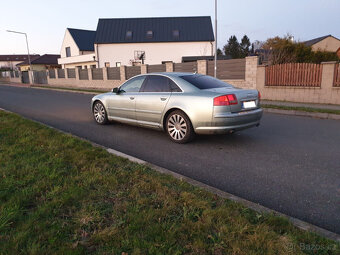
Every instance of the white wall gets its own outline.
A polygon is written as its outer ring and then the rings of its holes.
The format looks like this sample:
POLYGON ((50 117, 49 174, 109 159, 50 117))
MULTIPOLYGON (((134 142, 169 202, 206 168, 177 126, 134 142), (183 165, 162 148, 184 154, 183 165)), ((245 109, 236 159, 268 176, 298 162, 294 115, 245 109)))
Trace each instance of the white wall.
POLYGON ((66 52, 65 48, 68 47, 70 47, 71 51, 71 56, 76 56, 80 55, 79 49, 77 45, 71 35, 67 28, 66 29, 62 45, 60 53, 62 59, 66 57, 66 52))
POLYGON ((110 66, 112 67, 116 66, 116 62, 121 62, 121 65, 131 65, 130 60, 134 60, 134 51, 145 51, 146 58, 145 59, 144 64, 160 64, 164 61, 170 61, 178 63, 182 61, 183 56, 212 56, 212 44, 209 42, 166 42, 164 43, 130 43, 108 44, 101 44, 95 45, 96 54, 99 61, 99 67, 104 67, 105 62, 110 62, 110 66))

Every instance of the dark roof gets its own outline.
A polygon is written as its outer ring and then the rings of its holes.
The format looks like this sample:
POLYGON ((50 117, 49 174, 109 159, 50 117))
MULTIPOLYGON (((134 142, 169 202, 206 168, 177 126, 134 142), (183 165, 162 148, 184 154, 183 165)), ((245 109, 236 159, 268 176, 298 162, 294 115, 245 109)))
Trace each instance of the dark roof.
POLYGON ((133 43, 156 42, 178 42, 201 41, 214 41, 214 37, 211 20, 210 16, 202 16, 198 17, 170 17, 148 18, 128 18, 106 19, 99 19, 95 41, 95 43, 133 43), (132 39, 126 39, 126 31, 132 31, 132 39), (173 30, 179 30, 179 37, 173 37, 173 30), (153 33, 152 38, 147 38, 146 33, 151 30, 153 33))
POLYGON ((96 31, 86 30, 70 28, 67 28, 78 47, 80 51, 94 51, 94 42, 96 34, 96 31))
MULTIPOLYGON (((19 55, 0 55, 0 61, 23 61, 27 60, 28 56, 27 54, 21 54, 19 55)), ((33 54, 35 55, 30 55, 30 59, 31 58, 38 56, 41 56, 39 55, 33 54)))
POLYGON ((329 35, 324 36, 320 37, 310 40, 303 42, 306 46, 311 46, 323 40, 328 37, 332 37, 338 40, 339 40, 339 39, 329 34, 329 35))
MULTIPOLYGON (((57 59, 60 58, 60 55, 54 54, 47 54, 40 56, 36 56, 32 58, 31 59, 31 64, 51 65, 58 65, 58 63, 57 59)), ((29 65, 28 60, 26 60, 23 62, 16 65, 18 66, 25 65, 29 65)))

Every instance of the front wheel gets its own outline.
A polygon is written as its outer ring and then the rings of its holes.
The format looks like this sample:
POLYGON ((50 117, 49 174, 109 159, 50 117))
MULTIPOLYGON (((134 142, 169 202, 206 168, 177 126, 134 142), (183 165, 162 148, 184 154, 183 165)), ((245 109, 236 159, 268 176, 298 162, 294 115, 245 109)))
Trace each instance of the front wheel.
POLYGON ((186 143, 192 140, 194 136, 194 130, 190 121, 188 117, 182 111, 176 110, 169 114, 169 115, 166 120, 166 130, 171 140, 177 143, 186 143))
POLYGON ((107 114, 104 106, 101 102, 97 101, 98 102, 95 102, 93 109, 93 115, 95 120, 98 124, 103 125, 107 123, 108 121, 107 114))

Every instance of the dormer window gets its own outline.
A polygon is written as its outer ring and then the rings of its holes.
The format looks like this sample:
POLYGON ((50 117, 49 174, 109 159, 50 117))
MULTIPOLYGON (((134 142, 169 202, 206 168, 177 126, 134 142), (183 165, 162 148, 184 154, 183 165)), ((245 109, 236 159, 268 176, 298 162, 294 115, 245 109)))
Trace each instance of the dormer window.
POLYGON ((179 30, 173 30, 173 37, 176 39, 180 38, 179 37, 179 30))
POLYGON ((126 34, 126 39, 132 39, 132 31, 127 31, 126 34))
POLYGON ((153 38, 153 31, 150 30, 146 32, 146 37, 149 39, 153 38))

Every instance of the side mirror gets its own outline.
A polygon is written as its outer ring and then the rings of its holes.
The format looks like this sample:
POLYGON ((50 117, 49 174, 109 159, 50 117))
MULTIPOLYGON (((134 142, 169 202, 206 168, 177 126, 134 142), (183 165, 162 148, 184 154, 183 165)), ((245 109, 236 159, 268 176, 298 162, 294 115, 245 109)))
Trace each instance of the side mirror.
POLYGON ((119 89, 120 88, 116 87, 112 89, 112 93, 114 93, 118 94, 119 93, 119 89))

